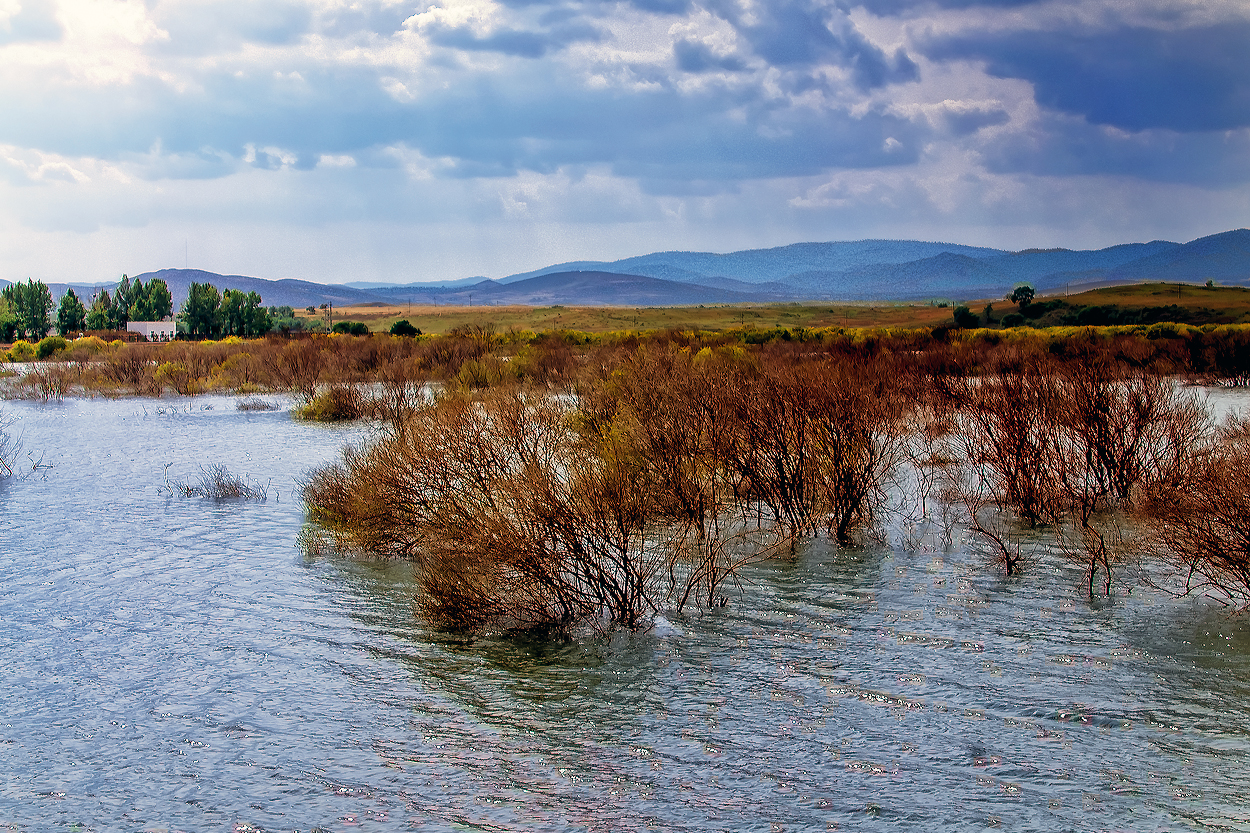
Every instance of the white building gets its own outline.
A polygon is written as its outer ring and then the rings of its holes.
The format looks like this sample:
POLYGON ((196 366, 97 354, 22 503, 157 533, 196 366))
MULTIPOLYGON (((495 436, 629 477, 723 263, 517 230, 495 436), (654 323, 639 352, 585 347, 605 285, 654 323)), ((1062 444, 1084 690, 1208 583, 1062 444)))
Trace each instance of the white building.
POLYGON ((131 321, 127 323, 127 331, 141 334, 149 341, 171 341, 177 336, 175 321, 170 320, 157 322, 131 321))

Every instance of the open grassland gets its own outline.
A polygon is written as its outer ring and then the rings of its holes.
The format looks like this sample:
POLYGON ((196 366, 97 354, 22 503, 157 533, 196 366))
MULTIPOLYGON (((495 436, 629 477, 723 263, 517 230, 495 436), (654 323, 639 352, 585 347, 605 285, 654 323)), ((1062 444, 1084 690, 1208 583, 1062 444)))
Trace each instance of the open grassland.
MULTIPOLYGON (((716 331, 746 328, 901 327, 933 327, 949 322, 953 307, 940 307, 927 303, 878 302, 805 302, 749 305, 719 305, 672 307, 556 306, 451 306, 375 304, 335 308, 334 321, 362 321, 373 331, 387 331, 398 320, 405 319, 426 334, 444 334, 458 327, 494 325, 498 330, 516 329, 533 331, 570 330, 593 333, 674 329, 716 331)), ((1197 312, 1211 312, 1223 323, 1250 323, 1250 288, 1151 283, 1098 289, 1059 297, 1074 310, 1086 306, 1157 307, 1174 305, 1197 312)), ((972 311, 982 315, 988 303, 999 316, 1017 311, 1016 305, 1000 300, 984 299, 967 303, 972 311)), ((311 315, 301 309, 299 317, 323 320, 323 312, 311 315)))
MULTIPOLYGON (((598 333, 676 329, 716 331, 753 327, 761 329, 839 327, 933 327, 950 318, 951 309, 926 305, 880 302, 873 304, 837 304, 824 302, 757 305, 721 305, 685 307, 531 306, 486 306, 370 305, 335 308, 334 320, 361 321, 374 331, 387 331, 398 320, 405 319, 426 334, 444 334, 458 327, 494 325, 497 330, 519 329, 536 332, 564 330, 598 333)), ((300 317, 317 318, 301 310, 300 317)))

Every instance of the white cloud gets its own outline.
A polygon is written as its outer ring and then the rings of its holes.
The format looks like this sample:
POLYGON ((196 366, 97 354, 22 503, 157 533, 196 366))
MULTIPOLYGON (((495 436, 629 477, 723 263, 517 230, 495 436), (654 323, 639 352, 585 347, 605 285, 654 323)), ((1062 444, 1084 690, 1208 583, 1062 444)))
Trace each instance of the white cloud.
MULTIPOLYGON (((1037 98, 1041 82, 1003 71, 994 76, 974 50, 925 51, 946 36, 1047 31, 1059 39, 1131 26, 1154 30, 1246 20, 1244 3, 1155 0, 1131 4, 1051 0, 1012 7, 868 0, 847 14, 825 0, 745 0, 648 11, 658 3, 505 3, 486 0, 159 0, 0 0, 0 249, 17 269, 50 278, 40 262, 71 270, 73 257, 118 259, 108 272, 138 272, 169 237, 200 236, 206 269, 323 279, 492 276, 576 258, 608 259, 663 248, 727 249, 854 236, 941 237, 959 242, 1082 245, 1157 236, 1179 239, 1245 224, 1247 130, 1183 137, 1116 121, 1096 127, 1037 98)), ((1230 70, 1228 106, 1235 110, 1240 81, 1230 70)))
POLYGON ((318 160, 318 167, 329 168, 350 168, 355 167, 357 163, 354 157, 346 154, 336 155, 322 154, 318 160))

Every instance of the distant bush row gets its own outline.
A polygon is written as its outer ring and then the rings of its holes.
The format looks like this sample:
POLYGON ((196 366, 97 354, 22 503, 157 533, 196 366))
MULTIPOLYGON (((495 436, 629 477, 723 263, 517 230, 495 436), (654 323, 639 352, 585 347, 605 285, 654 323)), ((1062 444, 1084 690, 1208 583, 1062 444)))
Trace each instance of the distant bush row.
MULTIPOLYGON (((65 388, 87 395, 159 395, 167 389, 178 393, 291 391, 308 401, 331 386, 379 383, 392 375, 419 372, 434 381, 466 389, 482 389, 518 381, 546 386, 568 386, 588 367, 601 366, 644 345, 674 343, 696 349, 736 345, 751 353, 815 356, 897 354, 952 375, 976 374, 995 352, 1014 344, 1059 356, 1092 348, 1170 373, 1226 384, 1250 385, 1250 325, 1194 326, 1165 323, 1148 326, 993 329, 805 328, 746 329, 723 332, 675 331, 610 333, 496 331, 490 327, 462 327, 445 335, 404 337, 376 334, 366 337, 308 335, 157 344, 108 342, 94 336, 71 340, 53 335, 34 344, 19 340, 0 356, 7 361, 41 361, 50 365, 39 372, 66 378, 65 388)), ((22 396, 22 389, 10 380, 8 395, 22 396)))

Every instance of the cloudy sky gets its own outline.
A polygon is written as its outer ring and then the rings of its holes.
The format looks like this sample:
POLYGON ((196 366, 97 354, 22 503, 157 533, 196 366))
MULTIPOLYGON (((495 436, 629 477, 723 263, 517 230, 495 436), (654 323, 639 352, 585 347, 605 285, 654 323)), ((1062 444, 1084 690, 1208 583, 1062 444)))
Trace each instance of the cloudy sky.
POLYGON ((912 238, 1016 248, 1039 246, 1091 247, 1160 238, 1180 241, 1250 224, 1250 4, 1236 0, 361 0, 0 0, 0 278, 89 282, 185 264, 218 272, 329 281, 495 277, 573 259, 612 259, 664 249, 724 251, 816 240, 912 238))

